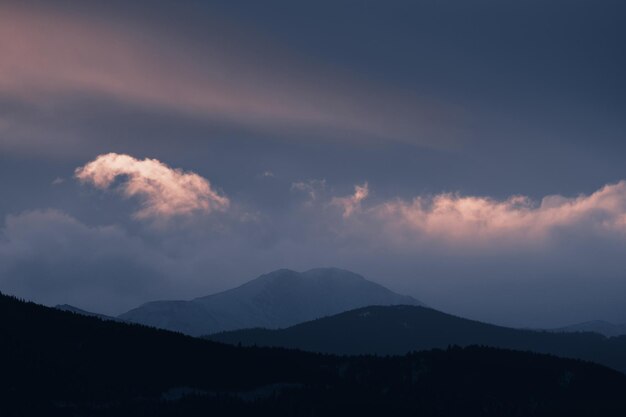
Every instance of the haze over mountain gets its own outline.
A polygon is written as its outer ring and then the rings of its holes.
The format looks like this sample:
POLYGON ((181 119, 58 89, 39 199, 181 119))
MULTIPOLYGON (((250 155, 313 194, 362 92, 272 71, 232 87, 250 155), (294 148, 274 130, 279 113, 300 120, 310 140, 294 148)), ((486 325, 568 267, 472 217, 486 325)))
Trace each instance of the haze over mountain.
POLYGON ((234 347, 160 330, 84 316, 25 302, 0 294, 0 368, 0 413, 3 417, 130 416, 172 416, 241 415, 270 416, 318 415, 329 416, 413 416, 417 415, 498 417, 505 416, 623 416, 626 412, 626 376, 595 364, 543 355, 480 347, 458 348, 415 353, 399 357, 341 357, 278 349, 234 347))
POLYGON ((204 417, 209 416, 368 417, 573 417, 626 417, 626 23, 626 0, 367 0, 188 0, 0 0, 0 417, 204 417))
POLYGON ((386 287, 409 294, 455 314, 513 327, 552 328, 598 318, 626 324, 626 163, 626 60, 624 56, 626 0, 491 1, 487 0, 294 1, 276 0, 130 1, 0 0, 0 290, 47 305, 67 303, 114 317, 151 300, 185 300, 235 287, 263 272, 285 267, 299 271, 315 266, 333 265, 367 274, 386 287))
POLYGON ((608 337, 612 337, 626 335, 626 324, 616 324, 601 320, 594 320, 553 329, 549 329, 549 331, 558 332, 593 332, 601 334, 608 337))
POLYGON ((301 273, 286 269, 281 269, 261 276, 245 284, 233 289, 188 301, 158 301, 147 303, 118 317, 123 320, 198 336, 223 331, 255 327, 272 328, 283 328, 299 323, 357 308, 372 305, 421 305, 419 301, 409 296, 400 295, 355 273, 335 268, 317 268, 301 273))
POLYGON ((234 344, 296 348, 309 351, 337 354, 378 354, 382 355, 405 354, 412 351, 447 347, 451 345, 479 345, 545 353, 594 361, 626 373, 626 336, 610 338, 594 333, 558 333, 507 328, 458 317, 420 306, 370 306, 278 330, 250 329, 222 333, 206 336, 211 340, 234 344))

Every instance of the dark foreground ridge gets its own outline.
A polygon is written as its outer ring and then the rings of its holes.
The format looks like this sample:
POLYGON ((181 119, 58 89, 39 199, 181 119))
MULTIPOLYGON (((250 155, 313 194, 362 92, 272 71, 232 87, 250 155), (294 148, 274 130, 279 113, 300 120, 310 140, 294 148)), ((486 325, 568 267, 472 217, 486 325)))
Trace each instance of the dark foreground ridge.
POLYGON ((428 308, 416 306, 370 306, 293 326, 283 330, 251 329, 220 333, 208 336, 212 340, 235 344, 295 348, 310 351, 337 354, 377 354, 381 355, 404 354, 411 351, 446 347, 450 345, 468 346, 479 345, 551 354, 559 356, 594 361, 626 373, 626 336, 608 338, 596 333, 558 333, 508 328, 466 319, 428 308))
POLYGON ((55 308, 61 310, 87 316, 95 317, 103 320, 124 321, 115 317, 110 316, 102 314, 90 312, 68 304, 61 304, 55 306, 55 308))
POLYGON ((531 353, 478 347, 435 350, 394 357, 342 357, 271 348, 247 348, 230 346, 151 328, 103 320, 45 307, 0 295, 0 413, 3 417, 20 416, 202 416, 211 415, 338 416, 354 415, 403 416, 407 415, 466 416, 626 416, 626 376, 596 364, 531 353))

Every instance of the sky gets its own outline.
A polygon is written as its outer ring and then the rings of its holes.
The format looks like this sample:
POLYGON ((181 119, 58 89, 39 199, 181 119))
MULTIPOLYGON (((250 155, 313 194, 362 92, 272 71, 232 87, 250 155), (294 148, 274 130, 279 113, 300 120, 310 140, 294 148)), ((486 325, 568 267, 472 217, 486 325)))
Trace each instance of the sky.
POLYGON ((596 319, 626 323, 626 76, 626 5, 623 1, 595 0, 511 1, 505 0, 269 1, 1 1, 0 6, 0 291, 50 305, 66 303, 105 314, 118 314, 155 299, 190 299, 237 286, 261 274, 284 267, 299 270, 328 266, 346 268, 443 311, 479 320, 518 327, 549 327, 596 319))

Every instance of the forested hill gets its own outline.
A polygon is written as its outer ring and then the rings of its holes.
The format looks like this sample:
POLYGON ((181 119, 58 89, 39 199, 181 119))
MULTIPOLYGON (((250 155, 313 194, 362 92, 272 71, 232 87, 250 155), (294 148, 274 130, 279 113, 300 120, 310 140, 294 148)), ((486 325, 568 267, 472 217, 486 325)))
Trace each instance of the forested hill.
POLYGON ((626 416, 626 376, 595 364, 535 354, 475 347, 430 351, 395 357, 342 357, 268 348, 240 348, 202 340, 164 331, 73 314, 0 295, 0 413, 3 417, 20 416, 144 416, 266 415, 279 416, 318 415, 381 415, 496 416, 519 415, 532 416, 576 415, 626 416))
POLYGON ((458 317, 432 309, 418 306, 370 306, 311 321, 280 330, 252 329, 218 333, 207 337, 212 340, 236 344, 293 348, 316 352, 339 354, 404 354, 411 351, 446 347, 450 345, 468 346, 479 345, 552 354, 565 357, 594 361, 626 373, 626 336, 608 338, 596 333, 558 333, 517 329, 498 326, 458 317))

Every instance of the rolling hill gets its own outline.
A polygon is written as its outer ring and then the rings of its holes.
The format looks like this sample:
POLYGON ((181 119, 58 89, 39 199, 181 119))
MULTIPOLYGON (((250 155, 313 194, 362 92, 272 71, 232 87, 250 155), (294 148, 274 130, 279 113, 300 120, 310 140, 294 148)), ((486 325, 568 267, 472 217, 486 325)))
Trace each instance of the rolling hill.
POLYGON ((613 337, 626 335, 626 324, 616 324, 601 320, 594 320, 554 329, 549 329, 549 331, 558 332, 593 332, 601 334, 608 337, 613 337))
POLYGON ((254 327, 279 328, 369 305, 391 305, 404 304, 419 305, 420 302, 411 297, 397 294, 378 284, 367 280, 358 274, 335 268, 318 268, 301 273, 286 269, 278 270, 261 276, 234 289, 188 301, 159 301, 147 303, 119 316, 123 320, 175 331, 196 336, 222 331, 254 327))
POLYGON ((532 415, 537 416, 623 416, 626 412, 626 376, 596 364, 525 352, 477 347, 457 347, 386 358, 368 356, 348 357, 315 354, 282 349, 234 347, 156 329, 84 316, 25 302, 0 294, 0 370, 0 413, 3 417, 26 416, 204 416, 208 415, 311 416, 379 415, 496 416, 532 415))
POLYGON ((447 347, 451 345, 467 346, 480 345, 553 354, 559 356, 584 359, 598 362, 626 373, 626 336, 610 338, 594 333, 557 333, 507 328, 465 319, 420 306, 371 306, 277 330, 251 329, 220 333, 207 336, 211 340, 234 344, 295 348, 315 352, 338 354, 377 354, 381 355, 402 354, 413 351, 447 347))

